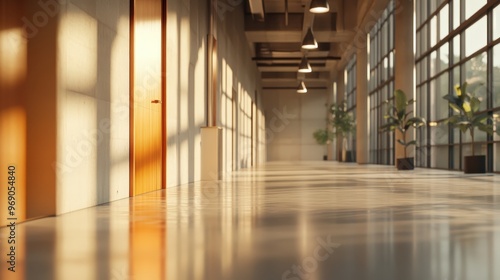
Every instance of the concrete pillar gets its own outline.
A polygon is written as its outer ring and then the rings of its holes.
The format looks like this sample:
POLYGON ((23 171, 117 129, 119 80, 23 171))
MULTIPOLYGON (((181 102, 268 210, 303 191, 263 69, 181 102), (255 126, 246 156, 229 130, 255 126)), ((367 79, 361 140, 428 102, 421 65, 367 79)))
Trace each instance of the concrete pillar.
MULTIPOLYGON (((357 47, 356 54, 357 91, 356 98, 357 103, 356 108, 356 160, 358 164, 365 164, 369 163, 369 156, 368 143, 369 139, 368 135, 368 96, 367 69, 368 62, 367 45, 367 40, 361 40, 357 43, 362 44, 357 47)), ((364 38, 366 38, 367 34, 363 34, 364 38)))
MULTIPOLYGON (((398 6, 395 13, 395 89, 402 89, 407 95, 407 99, 413 99, 415 91, 414 76, 414 38, 413 11, 414 1, 410 0, 401 5, 398 6)), ((396 143, 395 155, 396 159, 404 157, 404 147, 401 145, 396 143)), ((401 134, 396 132, 396 141, 401 138, 401 134)), ((414 133, 408 133, 408 139, 412 139, 414 133)), ((414 151, 415 150, 411 149, 408 156, 411 157, 414 151)), ((414 108, 408 108, 408 110, 412 110, 414 108)))

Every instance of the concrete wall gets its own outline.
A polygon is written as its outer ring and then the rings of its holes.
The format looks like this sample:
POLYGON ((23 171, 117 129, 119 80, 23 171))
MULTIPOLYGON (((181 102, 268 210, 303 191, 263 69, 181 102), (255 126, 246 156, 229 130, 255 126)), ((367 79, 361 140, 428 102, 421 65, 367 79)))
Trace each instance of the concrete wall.
POLYGON ((72 0, 61 2, 59 17, 57 65, 58 69, 57 124, 58 135, 57 180, 57 213, 63 213, 127 197, 129 193, 129 34, 129 8, 130 4, 128 0, 72 0))
POLYGON ((243 5, 236 5, 231 9, 215 15, 215 31, 209 32, 209 4, 203 0, 169 0, 167 4, 167 162, 167 187, 180 185, 200 180, 200 127, 207 126, 207 68, 208 34, 212 33, 217 40, 217 67, 218 71, 217 90, 217 125, 223 128, 223 173, 228 174, 233 170, 248 167, 253 163, 263 162, 264 158, 262 152, 266 146, 261 144, 257 153, 258 139, 262 141, 264 127, 257 124, 262 118, 260 102, 255 100, 255 93, 260 94, 260 79, 255 64, 251 59, 251 55, 244 34, 243 5), (255 148, 252 154, 251 147, 255 148))
POLYGON ((168 0, 167 5, 167 74, 167 128, 167 164, 166 169, 167 187, 183 184, 199 180, 200 176, 200 127, 206 126, 207 62, 207 37, 208 27, 207 10, 208 6, 206 1, 194 0, 168 0))
POLYGON ((257 144, 262 132, 258 130, 259 114, 263 110, 259 97, 261 95, 260 74, 257 69, 255 62, 251 60, 252 55, 249 49, 244 31, 243 2, 225 11, 217 10, 216 17, 216 37, 218 42, 219 98, 219 107, 217 119, 217 125, 223 127, 224 148, 223 155, 223 168, 225 175, 234 170, 250 167, 257 164, 257 155, 261 154, 261 163, 262 159, 263 146, 257 144))
POLYGON ((306 94, 299 94, 292 90, 275 90, 271 91, 265 91, 263 95, 267 133, 267 161, 308 161, 323 160, 323 156, 327 154, 327 147, 316 143, 312 133, 318 129, 324 129, 326 126, 326 107, 325 105, 328 101, 328 96, 325 91, 319 91, 311 90, 306 94))

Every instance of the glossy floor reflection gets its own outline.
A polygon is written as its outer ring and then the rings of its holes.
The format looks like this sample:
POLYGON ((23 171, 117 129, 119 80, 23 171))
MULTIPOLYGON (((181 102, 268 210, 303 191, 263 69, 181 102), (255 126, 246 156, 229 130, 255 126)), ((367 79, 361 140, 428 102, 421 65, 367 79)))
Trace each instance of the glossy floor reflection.
POLYGON ((469 176, 462 173, 422 169, 408 172, 397 172, 391 167, 330 163, 274 163, 255 169, 238 172, 222 182, 190 184, 52 218, 38 220, 22 224, 17 229, 18 248, 16 273, 7 272, 6 245, 7 229, 1 228, 1 279, 172 279, 257 280, 339 279, 343 280, 380 279, 450 280, 455 279, 500 279, 500 176, 487 175, 469 176))

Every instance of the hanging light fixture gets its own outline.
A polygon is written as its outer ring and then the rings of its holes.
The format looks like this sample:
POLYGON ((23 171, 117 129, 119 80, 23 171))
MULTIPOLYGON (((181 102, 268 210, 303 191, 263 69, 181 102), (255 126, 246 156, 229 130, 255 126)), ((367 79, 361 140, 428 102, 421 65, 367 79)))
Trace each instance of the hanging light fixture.
POLYGON ((305 49, 316 49, 318 48, 318 44, 315 38, 314 37, 312 30, 312 28, 309 28, 303 40, 302 44, 302 48, 305 49))
POLYGON ((304 82, 302 81, 301 81, 297 89, 297 93, 299 93, 303 94, 308 92, 307 88, 306 87, 304 82))
POLYGON ((325 13, 329 12, 329 5, 328 0, 312 0, 310 5, 310 9, 309 9, 311 13, 325 13))
POLYGON ((311 73, 312 71, 311 65, 310 65, 306 56, 303 56, 303 57, 300 63, 298 71, 300 73, 311 73))

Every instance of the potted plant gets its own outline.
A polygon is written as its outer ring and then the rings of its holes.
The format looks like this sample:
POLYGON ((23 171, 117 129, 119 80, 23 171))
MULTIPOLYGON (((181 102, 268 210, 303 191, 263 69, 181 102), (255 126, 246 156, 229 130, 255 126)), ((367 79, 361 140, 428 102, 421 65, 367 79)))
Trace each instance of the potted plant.
POLYGON ((453 92, 443 97, 445 99, 449 102, 449 106, 457 113, 449 117, 444 123, 450 124, 455 128, 459 128, 462 133, 465 133, 469 132, 471 137, 471 149, 472 155, 464 157, 464 173, 486 173, 486 157, 483 155, 475 155, 475 131, 478 129, 492 135, 494 132, 493 125, 487 121, 492 118, 487 112, 483 113, 478 113, 480 109, 481 98, 475 96, 474 94, 467 92, 468 83, 464 83, 462 86, 456 85, 453 92))
POLYGON ((414 170, 414 157, 408 157, 408 148, 413 145, 417 145, 417 141, 412 139, 408 140, 407 132, 412 128, 417 128, 426 124, 426 120, 424 118, 416 116, 411 117, 413 111, 407 108, 414 103, 414 99, 409 101, 404 91, 400 90, 396 90, 394 94, 394 104, 391 104, 389 100, 385 103, 389 105, 387 112, 387 114, 383 117, 389 121, 384 125, 380 127, 380 131, 399 131, 401 134, 401 138, 397 142, 404 147, 404 158, 399 158, 396 165, 398 170, 414 170))
POLYGON ((353 161, 353 156, 351 151, 349 151, 347 137, 350 133, 354 132, 356 128, 356 124, 354 119, 352 115, 347 110, 347 104, 344 100, 340 105, 335 103, 330 105, 330 109, 331 119, 330 124, 333 129, 333 136, 340 136, 342 139, 342 153, 340 158, 344 161, 353 161))
MULTIPOLYGON (((327 146, 326 145, 330 144, 333 139, 333 134, 327 129, 317 129, 313 134, 313 136, 318 144, 327 146)), ((328 155, 324 155, 322 159, 326 161, 328 159, 328 155)))

